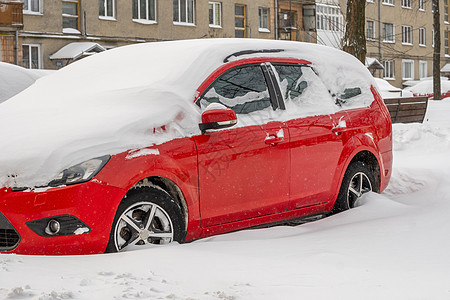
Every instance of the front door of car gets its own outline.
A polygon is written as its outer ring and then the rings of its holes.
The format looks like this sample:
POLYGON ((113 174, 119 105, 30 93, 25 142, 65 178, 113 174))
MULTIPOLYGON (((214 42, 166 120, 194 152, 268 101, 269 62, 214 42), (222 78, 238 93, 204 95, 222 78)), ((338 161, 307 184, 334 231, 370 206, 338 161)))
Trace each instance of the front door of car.
POLYGON ((342 138, 345 127, 349 121, 345 112, 340 111, 328 91, 314 71, 310 67, 298 65, 273 64, 278 76, 282 93, 285 100, 286 110, 290 120, 286 122, 288 127, 290 139, 291 169, 290 200, 289 209, 304 207, 331 201, 334 194, 334 185, 335 175, 338 170, 339 159, 343 150, 343 142, 342 138))
POLYGON ((194 138, 198 153, 198 161, 201 227, 207 227, 277 213, 285 210, 288 204, 289 176, 289 138, 286 125, 282 122, 273 120, 273 109, 271 100, 260 64, 236 67, 225 72, 206 90, 200 98, 198 103, 204 111, 211 103, 219 103, 235 111, 238 121, 237 125, 231 128, 206 132, 194 138))

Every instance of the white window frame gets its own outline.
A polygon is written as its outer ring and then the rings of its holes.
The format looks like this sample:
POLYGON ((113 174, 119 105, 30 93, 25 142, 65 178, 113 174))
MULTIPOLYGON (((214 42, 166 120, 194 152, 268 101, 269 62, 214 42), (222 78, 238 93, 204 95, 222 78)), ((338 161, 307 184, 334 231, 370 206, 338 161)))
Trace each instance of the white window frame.
POLYGON ((394 24, 390 23, 383 23, 383 42, 386 43, 395 43, 395 28, 394 24), (392 33, 389 37, 393 39, 387 39, 388 35, 386 33, 386 27, 387 25, 391 25, 392 27, 392 33))
POLYGON ((373 20, 367 20, 366 23, 367 33, 366 31, 367 39, 367 40, 371 40, 371 41, 375 40, 375 24, 373 20), (371 26, 372 33, 371 31, 372 35, 373 36, 369 36, 369 23, 373 24, 371 26))
POLYGON ((366 2, 370 3, 374 3, 374 0, 366 0, 366 2))
POLYGON ((434 49, 434 40, 435 42, 434 33, 434 29, 432 29, 432 46, 434 49))
POLYGON ((382 3, 383 5, 394 6, 394 0, 382 0, 382 3))
POLYGON ((389 80, 394 80, 395 78, 395 72, 394 74, 395 69, 395 67, 394 69, 395 64, 394 60, 386 60, 388 61, 384 61, 384 70, 383 75, 384 79, 389 80))
POLYGON ((341 32, 343 27, 343 17, 339 6, 333 5, 327 5, 316 3, 316 17, 317 29, 320 30, 335 32, 341 32))
POLYGON ((115 17, 115 10, 116 6, 115 4, 115 0, 111 0, 112 10, 112 15, 108 15, 108 0, 100 0, 99 3, 99 19, 108 20, 116 20, 115 17), (100 15, 100 1, 103 2, 104 15, 100 15))
POLYGON ((412 30, 413 32, 412 26, 406 25, 402 25, 402 44, 405 45, 412 45, 413 41, 412 40, 412 30))
POLYGON ((405 80, 413 80, 414 78, 414 60, 407 59, 403 59, 402 62, 402 79, 405 80), (410 66, 410 70, 409 70, 411 74, 410 75, 412 76, 407 76, 407 70, 406 66, 408 65, 410 66))
POLYGON ((137 18, 135 18, 134 13, 134 11, 132 11, 132 18, 133 22, 144 24, 156 24, 157 22, 157 0, 153 0, 154 19, 151 19, 149 12, 149 7, 153 6, 151 0, 132 0, 132 5, 136 5, 137 7, 137 18), (141 18, 141 2, 145 2, 145 18, 141 18))
POLYGON ((402 8, 406 8, 411 9, 411 0, 401 0, 402 8))
MULTIPOLYGON (((210 21, 209 26, 209 27, 216 28, 222 28, 222 3, 220 2, 213 2, 211 1, 208 3, 210 7, 212 5, 213 17, 213 21, 212 25, 210 21), (216 24, 217 17, 218 15, 218 24, 216 24)), ((209 8, 209 12, 211 9, 212 8, 209 8)))
POLYGON ((270 31, 269 27, 270 23, 270 9, 266 7, 259 7, 258 9, 259 27, 259 32, 264 32, 269 33, 270 31), (264 16, 267 18, 266 21, 266 27, 264 27, 263 21, 264 16), (264 11, 267 13, 264 15, 262 14, 263 10, 264 11))
POLYGON ((176 25, 191 26, 195 26, 195 9, 196 5, 195 0, 173 0, 173 3, 177 2, 178 11, 175 11, 175 6, 173 10, 174 15, 174 19, 173 24, 176 25), (184 4, 185 2, 185 16, 186 20, 185 21, 181 20, 182 15, 181 14, 181 10, 180 10, 182 1, 184 4), (190 16, 189 13, 189 3, 192 3, 192 15, 190 16), (190 18, 192 19, 192 22, 189 21, 190 18), (177 16, 174 14, 177 13, 177 16), (176 16, 176 21, 175 19, 176 16))
POLYGON ((419 11, 425 11, 424 0, 419 0, 419 11))
POLYGON ((26 14, 37 14, 41 15, 42 13, 42 0, 22 0, 23 4, 23 13, 26 14), (38 7, 37 10, 33 10, 32 7, 33 7, 32 3, 36 3, 38 7), (25 8, 26 7, 28 8, 25 8))
POLYGON ((422 27, 420 28, 419 29, 419 46, 425 47, 426 45, 426 29, 422 27))
POLYGON ((419 63, 419 79, 421 79, 427 77, 428 77, 427 61, 424 61, 420 60, 419 63))
POLYGON ((24 66, 23 63, 23 55, 22 58, 22 66, 29 69, 41 69, 42 67, 41 47, 41 45, 40 44, 22 44, 22 50, 24 46, 29 48, 29 54, 30 58, 29 59, 28 66, 24 66), (32 68, 31 49, 32 48, 37 48, 38 52, 38 64, 37 68, 32 68))

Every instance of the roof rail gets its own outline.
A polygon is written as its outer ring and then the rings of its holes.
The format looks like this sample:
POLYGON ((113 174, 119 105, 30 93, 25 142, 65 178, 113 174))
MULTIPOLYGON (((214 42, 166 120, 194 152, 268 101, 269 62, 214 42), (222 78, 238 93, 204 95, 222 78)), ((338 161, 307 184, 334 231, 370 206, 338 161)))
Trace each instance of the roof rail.
POLYGON ((283 49, 263 49, 261 50, 245 50, 237 52, 234 53, 227 56, 223 61, 225 63, 229 62, 229 59, 234 56, 235 57, 241 56, 244 55, 260 53, 276 53, 286 51, 283 49))

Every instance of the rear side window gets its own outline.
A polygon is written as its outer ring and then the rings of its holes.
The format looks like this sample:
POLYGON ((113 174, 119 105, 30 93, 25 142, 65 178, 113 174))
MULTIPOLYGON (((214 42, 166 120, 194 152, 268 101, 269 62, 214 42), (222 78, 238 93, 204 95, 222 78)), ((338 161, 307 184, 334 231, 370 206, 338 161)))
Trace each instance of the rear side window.
POLYGON ((200 99, 200 105, 203 110, 211 103, 219 103, 234 110, 236 114, 246 114, 271 108, 271 103, 268 89, 260 65, 251 65, 249 66, 238 67, 227 71, 218 78, 200 99))
POLYGON ((273 68, 274 68, 278 77, 279 84, 286 106, 286 112, 290 115, 300 117, 316 115, 331 114, 336 112, 338 108, 335 103, 328 90, 312 68, 307 66, 291 64, 273 64, 273 68))

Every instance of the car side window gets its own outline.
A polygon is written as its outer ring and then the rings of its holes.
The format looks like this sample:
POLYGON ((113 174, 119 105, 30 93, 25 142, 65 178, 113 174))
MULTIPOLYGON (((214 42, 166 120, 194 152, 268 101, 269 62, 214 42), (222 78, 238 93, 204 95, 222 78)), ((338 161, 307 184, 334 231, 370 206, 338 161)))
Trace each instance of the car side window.
POLYGON ((294 117, 303 117, 317 115, 322 115, 335 113, 338 108, 328 90, 322 81, 317 75, 312 68, 307 66, 294 64, 285 64, 273 63, 272 65, 275 70, 286 107, 286 113, 294 117))
POLYGON ((248 114, 256 111, 260 111, 271 107, 271 103, 268 89, 260 65, 250 65, 248 66, 238 67, 227 71, 218 78, 200 99, 200 108, 205 109, 210 103, 219 103, 234 110, 236 114, 248 114))

